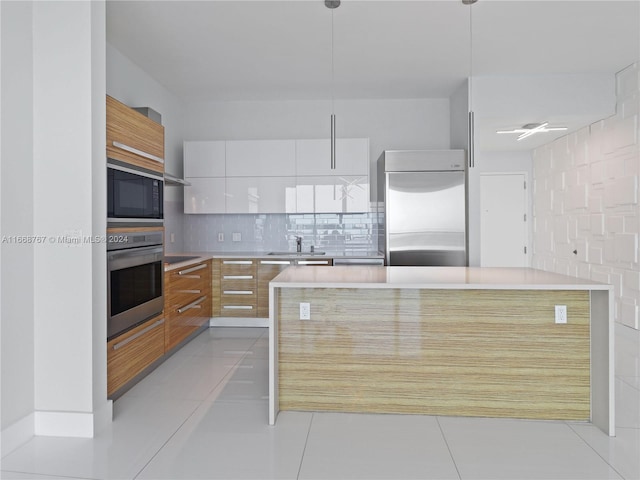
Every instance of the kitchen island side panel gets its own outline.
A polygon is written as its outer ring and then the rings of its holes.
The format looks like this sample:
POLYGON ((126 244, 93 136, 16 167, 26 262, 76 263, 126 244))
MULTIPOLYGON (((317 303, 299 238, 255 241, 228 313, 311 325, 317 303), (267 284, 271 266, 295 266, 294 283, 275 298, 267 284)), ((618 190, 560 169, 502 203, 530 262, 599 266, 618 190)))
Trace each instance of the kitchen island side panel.
POLYGON ((452 290, 328 288, 276 288, 273 318, 277 318, 277 381, 279 410, 294 410, 422 414, 590 421, 590 298, 587 290, 452 290), (567 305, 568 320, 567 324, 555 324, 554 305, 567 305), (311 303, 311 320, 299 320, 299 305, 302 301, 311 303))

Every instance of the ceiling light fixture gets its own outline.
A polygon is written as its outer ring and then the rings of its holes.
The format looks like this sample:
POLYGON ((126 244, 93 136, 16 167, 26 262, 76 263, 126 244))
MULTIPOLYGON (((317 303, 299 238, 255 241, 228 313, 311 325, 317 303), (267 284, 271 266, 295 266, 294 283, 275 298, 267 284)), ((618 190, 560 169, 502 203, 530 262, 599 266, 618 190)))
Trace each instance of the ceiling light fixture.
POLYGON ((331 133, 330 137, 331 151, 331 161, 330 168, 335 170, 336 166, 336 154, 335 156, 336 148, 335 123, 334 100, 334 10, 340 6, 340 0, 324 0, 325 6, 331 10, 331 108, 332 111, 331 116, 331 133))
POLYGON ((495 133, 501 134, 510 133, 508 134, 518 133, 520 134, 517 139, 519 141, 523 139, 538 133, 545 133, 553 131, 566 131, 569 127, 548 127, 549 123, 546 122, 541 123, 531 123, 523 125, 521 128, 509 130, 499 130, 495 133))

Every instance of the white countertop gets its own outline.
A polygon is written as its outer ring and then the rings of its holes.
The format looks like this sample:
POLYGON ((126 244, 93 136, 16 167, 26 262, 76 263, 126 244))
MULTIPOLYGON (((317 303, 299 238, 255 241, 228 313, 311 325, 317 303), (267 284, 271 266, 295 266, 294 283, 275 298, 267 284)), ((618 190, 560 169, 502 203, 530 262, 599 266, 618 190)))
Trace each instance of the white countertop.
POLYGON ((371 266, 335 266, 330 269, 323 269, 303 267, 290 267, 283 271, 270 282, 271 287, 280 288, 397 288, 420 289, 495 289, 588 290, 610 290, 612 286, 579 278, 528 268, 443 267, 405 267, 395 266, 389 267, 371 266))
POLYGON ((293 252, 280 252, 276 255, 269 254, 269 252, 243 251, 233 252, 191 252, 169 253, 165 254, 166 257, 177 256, 191 256, 196 258, 187 261, 174 263, 169 264, 165 262, 165 271, 169 271, 213 258, 227 259, 242 258, 269 259, 294 259, 311 258, 320 260, 324 258, 384 258, 384 254, 380 252, 376 251, 343 250, 345 251, 326 251, 325 254, 312 254, 309 252, 303 252, 299 253, 293 252))

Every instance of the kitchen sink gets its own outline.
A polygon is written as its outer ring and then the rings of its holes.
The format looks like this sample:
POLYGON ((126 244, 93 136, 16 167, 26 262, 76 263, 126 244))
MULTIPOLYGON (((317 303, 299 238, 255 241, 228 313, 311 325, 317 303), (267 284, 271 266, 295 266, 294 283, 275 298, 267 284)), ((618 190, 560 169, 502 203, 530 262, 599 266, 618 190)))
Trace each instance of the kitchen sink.
POLYGON ((173 264, 200 258, 199 256, 187 256, 172 255, 168 256, 164 256, 164 263, 169 264, 173 264))
POLYGON ((292 252, 286 251, 288 252, 269 252, 268 255, 289 256, 315 256, 324 255, 327 253, 323 251, 305 252, 292 252))

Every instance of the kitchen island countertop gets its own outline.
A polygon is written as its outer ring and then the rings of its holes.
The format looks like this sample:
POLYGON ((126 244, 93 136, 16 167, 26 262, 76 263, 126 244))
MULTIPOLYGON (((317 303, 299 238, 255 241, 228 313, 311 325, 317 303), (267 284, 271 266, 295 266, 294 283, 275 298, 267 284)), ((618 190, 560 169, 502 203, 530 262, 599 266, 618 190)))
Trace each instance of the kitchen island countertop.
POLYGON ((408 288, 431 289, 517 289, 610 290, 609 285, 531 268, 442 267, 406 267, 402 266, 380 267, 341 267, 337 266, 331 269, 306 269, 302 267, 293 267, 284 271, 272 280, 272 286, 282 288, 408 288))

